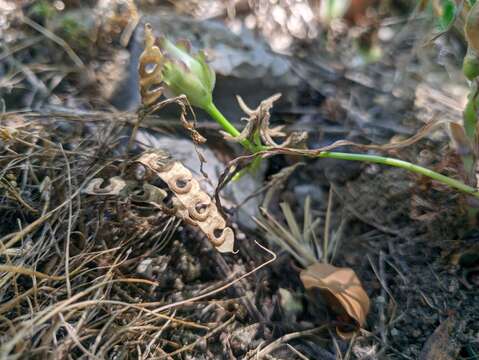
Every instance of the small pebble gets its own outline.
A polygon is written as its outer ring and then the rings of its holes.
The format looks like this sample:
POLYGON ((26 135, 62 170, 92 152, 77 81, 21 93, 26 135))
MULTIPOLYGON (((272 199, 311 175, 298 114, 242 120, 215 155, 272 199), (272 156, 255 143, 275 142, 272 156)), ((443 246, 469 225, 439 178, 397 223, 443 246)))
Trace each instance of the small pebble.
POLYGON ((419 329, 414 329, 412 333, 413 336, 415 337, 419 337, 423 334, 422 333, 419 329))

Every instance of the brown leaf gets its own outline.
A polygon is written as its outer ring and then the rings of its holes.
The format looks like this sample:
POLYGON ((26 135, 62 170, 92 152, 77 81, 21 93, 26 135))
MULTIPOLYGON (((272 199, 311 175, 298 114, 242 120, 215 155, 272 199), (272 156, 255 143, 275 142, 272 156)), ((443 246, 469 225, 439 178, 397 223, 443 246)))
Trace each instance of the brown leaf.
MULTIPOLYGON (((314 263, 301 272, 300 277, 306 289, 319 288, 325 296, 325 299, 334 311, 341 314, 345 313, 356 322, 359 327, 363 326, 369 311, 370 301, 368 296, 363 288, 359 279, 353 270, 349 268, 339 268, 329 264, 319 263, 314 263)), ((349 334, 341 333, 345 338, 349 334)))

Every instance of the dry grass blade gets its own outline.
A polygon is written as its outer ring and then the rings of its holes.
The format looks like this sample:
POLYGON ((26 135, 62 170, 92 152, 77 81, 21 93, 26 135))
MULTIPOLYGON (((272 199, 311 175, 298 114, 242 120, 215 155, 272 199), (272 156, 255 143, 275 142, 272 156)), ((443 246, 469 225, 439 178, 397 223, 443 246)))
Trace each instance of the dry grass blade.
MULTIPOLYGON (((60 358, 73 354, 93 358, 108 358, 119 343, 127 351, 136 351, 136 344, 141 338, 146 346, 165 324, 179 324, 185 332, 204 332, 210 330, 195 319, 181 319, 154 312, 136 304, 140 298, 144 301, 158 300, 155 289, 161 286, 156 277, 137 275, 137 269, 144 259, 155 258, 173 236, 178 223, 173 217, 150 205, 133 201, 127 191, 132 184, 112 175, 121 173, 122 163, 130 160, 123 157, 124 138, 131 121, 118 121, 110 114, 85 112, 74 116, 67 114, 44 115, 27 113, 4 113, 0 127, 0 185, 0 214, 2 220, 0 227, 0 315, 0 357, 43 358, 53 353, 60 358), (95 178, 101 179, 91 187, 86 186, 95 178), (112 178, 113 182, 104 185, 103 180, 112 178), (144 329, 134 333, 133 328, 144 329), (128 277, 123 274, 135 274, 128 277)), ((166 326, 162 336, 170 337, 170 327, 166 326)), ((161 298, 163 306, 171 302, 161 298)))
POLYGON ((311 229, 306 229, 300 230, 299 225, 296 221, 292 213, 290 206, 286 203, 282 203, 283 214, 289 227, 284 226, 269 213, 267 209, 261 208, 262 217, 254 219, 257 224, 264 230, 268 238, 293 255, 297 261, 305 267, 312 263, 316 262, 317 258, 315 254, 315 249, 311 248, 309 243, 305 241, 310 231, 313 231, 314 229, 319 223, 318 221, 312 224, 311 229))

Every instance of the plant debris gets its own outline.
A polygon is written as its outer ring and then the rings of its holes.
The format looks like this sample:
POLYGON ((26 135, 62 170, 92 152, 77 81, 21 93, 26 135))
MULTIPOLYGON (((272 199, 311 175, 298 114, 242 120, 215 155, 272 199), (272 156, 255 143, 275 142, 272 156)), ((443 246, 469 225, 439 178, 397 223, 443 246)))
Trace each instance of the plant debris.
MULTIPOLYGON (((353 270, 349 268, 340 268, 324 263, 314 263, 300 273, 300 277, 302 282, 306 289, 311 289, 318 288, 335 313, 343 316, 345 315, 356 322, 357 326, 361 327, 364 326, 370 305, 370 300, 359 279, 353 270)), ((354 334, 345 330, 338 326, 338 334, 345 338, 349 338, 354 334)))
POLYGON ((218 211, 216 206, 212 201, 208 194, 202 191, 197 180, 192 176, 191 172, 187 169, 178 161, 171 161, 170 157, 163 151, 148 152, 140 156, 136 162, 146 168, 139 173, 144 174, 149 171, 160 177, 168 186, 175 196, 172 200, 174 214, 189 223, 199 227, 205 234, 211 243, 221 252, 232 252, 234 247, 234 234, 232 229, 226 226, 226 222, 218 211))

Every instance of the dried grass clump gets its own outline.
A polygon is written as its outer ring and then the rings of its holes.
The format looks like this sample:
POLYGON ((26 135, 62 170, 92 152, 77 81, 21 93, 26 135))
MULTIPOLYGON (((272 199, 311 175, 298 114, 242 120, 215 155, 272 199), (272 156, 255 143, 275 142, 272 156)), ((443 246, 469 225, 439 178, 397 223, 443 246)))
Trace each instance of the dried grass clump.
POLYGON ((121 359, 159 357, 191 349, 193 345, 183 346, 182 341, 174 341, 169 329, 186 334, 180 338, 193 339, 194 345, 229 323, 220 319, 219 326, 199 324, 199 318, 186 311, 177 318, 171 308, 185 300, 180 293, 169 297, 158 291, 160 276, 154 276, 150 261, 157 261, 156 272, 166 272, 169 256, 159 256, 160 251, 170 239, 178 224, 175 218, 146 203, 132 201, 129 196, 91 196, 84 191, 93 178, 109 179, 116 175, 122 175, 130 159, 124 157, 127 139, 126 124, 133 123, 131 119, 99 113, 80 115, 44 115, 21 113, 9 113, 0 118, 0 358, 65 358, 69 357, 94 359, 111 358, 121 359))

